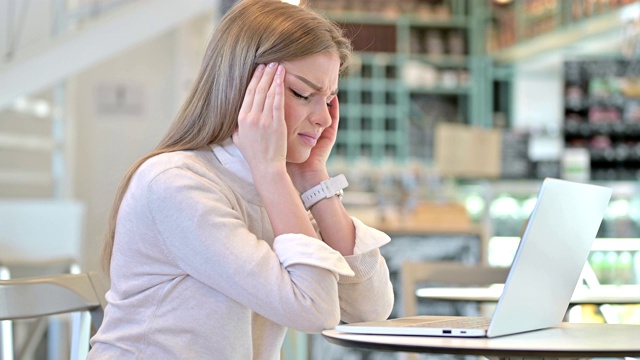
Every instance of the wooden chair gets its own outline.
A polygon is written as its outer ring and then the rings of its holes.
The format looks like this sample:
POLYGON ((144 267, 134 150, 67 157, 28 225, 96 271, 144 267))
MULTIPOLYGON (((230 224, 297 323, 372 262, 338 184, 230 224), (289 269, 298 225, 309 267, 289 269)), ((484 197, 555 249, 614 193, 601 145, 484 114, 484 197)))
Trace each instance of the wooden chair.
MULTIPOLYGON (((86 273, 82 274, 67 274, 50 276, 4 280, 0 280, 0 298, 4 302, 0 308, 0 321, 33 318, 37 319, 35 326, 42 321, 46 321, 46 317, 50 315, 68 313, 73 313, 71 343, 71 359, 86 359, 89 348, 89 339, 95 332, 102 322, 103 310, 106 305, 104 297, 106 288, 97 273, 86 273)), ((30 347, 32 342, 28 340, 24 347, 18 351, 14 359, 22 359, 26 349, 30 347)), ((9 356, 14 356, 5 350, 1 354, 4 360, 9 356)), ((34 331, 30 338, 38 336, 34 331)))
POLYGON ((417 286, 433 285, 450 286, 480 286, 503 283, 505 282, 510 268, 499 267, 495 267, 484 265, 466 265, 460 262, 446 261, 433 261, 415 262, 407 261, 402 264, 401 272, 400 276, 401 280, 403 303, 403 310, 404 316, 413 316, 417 315, 417 303, 416 290, 417 286))
MULTIPOLYGON (((419 262, 407 261, 402 264, 400 276, 401 280, 403 308, 404 316, 413 316, 418 315, 417 308, 417 300, 416 291, 418 286, 434 285, 441 286, 480 286, 501 283, 505 282, 510 268, 497 267, 493 267, 485 265, 467 265, 459 262, 451 261, 425 261, 419 262)), ((417 360, 418 356, 415 354, 408 354, 406 360, 417 360)))

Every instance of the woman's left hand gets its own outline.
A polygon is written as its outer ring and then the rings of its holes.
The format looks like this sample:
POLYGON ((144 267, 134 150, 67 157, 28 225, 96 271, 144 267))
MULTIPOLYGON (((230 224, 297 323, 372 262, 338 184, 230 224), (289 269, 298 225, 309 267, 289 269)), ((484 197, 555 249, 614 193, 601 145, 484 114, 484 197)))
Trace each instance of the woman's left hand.
POLYGON ((336 140, 339 121, 339 102, 336 95, 330 102, 328 108, 332 121, 331 125, 324 129, 316 144, 311 150, 309 158, 304 163, 287 163, 287 170, 295 185, 298 191, 302 192, 313 186, 317 185, 321 181, 327 180, 329 177, 326 167, 328 158, 336 140))

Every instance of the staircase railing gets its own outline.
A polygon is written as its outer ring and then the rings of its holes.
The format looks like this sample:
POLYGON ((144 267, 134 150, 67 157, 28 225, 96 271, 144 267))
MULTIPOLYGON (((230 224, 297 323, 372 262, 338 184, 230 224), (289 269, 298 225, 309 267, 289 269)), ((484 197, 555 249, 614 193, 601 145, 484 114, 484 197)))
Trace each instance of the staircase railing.
POLYGON ((0 36, 4 41, 0 43, 0 64, 7 64, 14 60, 19 53, 28 52, 32 48, 56 38, 78 30, 88 23, 122 6, 139 0, 92 0, 88 1, 68 0, 50 0, 50 6, 43 5, 43 3, 29 0, 6 0, 0 3, 0 36))

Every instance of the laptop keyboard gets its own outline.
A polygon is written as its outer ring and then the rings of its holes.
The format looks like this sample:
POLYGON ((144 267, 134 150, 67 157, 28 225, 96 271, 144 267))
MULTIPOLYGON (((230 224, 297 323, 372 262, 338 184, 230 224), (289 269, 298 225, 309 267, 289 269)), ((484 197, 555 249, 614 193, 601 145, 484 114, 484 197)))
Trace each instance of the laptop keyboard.
POLYGON ((473 329, 482 329, 488 327, 491 319, 487 317, 465 317, 457 319, 436 321, 430 321, 408 325, 410 327, 442 328, 450 328, 473 329))

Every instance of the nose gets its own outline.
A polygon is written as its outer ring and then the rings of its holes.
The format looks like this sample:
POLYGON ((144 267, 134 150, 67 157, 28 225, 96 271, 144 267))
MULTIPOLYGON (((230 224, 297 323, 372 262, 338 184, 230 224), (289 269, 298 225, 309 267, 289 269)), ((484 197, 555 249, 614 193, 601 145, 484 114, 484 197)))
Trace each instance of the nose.
POLYGON ((311 115, 310 120, 314 125, 319 126, 325 128, 330 126, 332 122, 331 113, 330 115, 329 107, 323 103, 318 105, 311 115))

